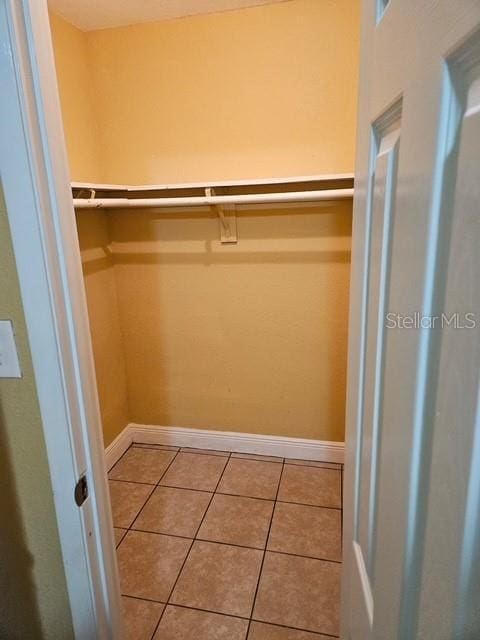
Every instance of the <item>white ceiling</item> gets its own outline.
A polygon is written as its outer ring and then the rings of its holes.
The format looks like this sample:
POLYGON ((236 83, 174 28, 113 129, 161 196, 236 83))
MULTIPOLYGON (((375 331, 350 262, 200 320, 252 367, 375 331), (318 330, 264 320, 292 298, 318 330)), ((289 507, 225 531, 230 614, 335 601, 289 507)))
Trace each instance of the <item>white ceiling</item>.
POLYGON ((70 23, 85 31, 122 26, 144 22, 151 22, 176 18, 192 15, 225 11, 253 6, 285 1, 286 0, 49 0, 49 7, 70 23))

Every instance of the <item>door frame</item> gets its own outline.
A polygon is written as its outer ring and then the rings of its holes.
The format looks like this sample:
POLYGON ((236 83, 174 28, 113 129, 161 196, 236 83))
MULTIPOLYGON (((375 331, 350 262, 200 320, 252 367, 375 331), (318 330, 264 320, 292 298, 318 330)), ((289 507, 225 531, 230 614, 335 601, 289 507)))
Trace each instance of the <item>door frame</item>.
POLYGON ((121 637, 120 594, 95 373, 81 263, 72 198, 46 0, 0 0, 0 94, 0 173, 12 239, 43 427, 68 594, 75 638, 113 639, 121 637), (89 496, 80 509, 74 501, 74 486, 83 473, 87 477, 89 496))
POLYGON ((357 126, 366 121, 365 114, 369 103, 372 71, 373 42, 368 36, 370 25, 375 22, 378 3, 373 1, 362 3, 360 38, 361 46, 360 56, 358 105, 356 117, 357 125, 355 168, 355 190, 353 202, 352 244, 350 278, 350 296, 348 330, 347 380, 346 405, 344 475, 343 488, 343 551, 341 613, 341 638, 347 640, 351 638, 349 625, 353 615, 357 617, 361 631, 367 635, 373 621, 373 598, 362 558, 352 546, 357 515, 357 490, 359 486, 360 452, 358 445, 359 424, 363 413, 363 399, 362 388, 364 380, 368 292, 368 259, 370 251, 370 217, 365 214, 372 208, 373 178, 371 171, 363 172, 365 154, 372 155, 374 147, 371 127, 357 126), (364 610, 352 612, 353 603, 351 596, 352 588, 360 590, 364 598, 364 610), (352 567, 356 567, 357 571, 353 572, 352 567))

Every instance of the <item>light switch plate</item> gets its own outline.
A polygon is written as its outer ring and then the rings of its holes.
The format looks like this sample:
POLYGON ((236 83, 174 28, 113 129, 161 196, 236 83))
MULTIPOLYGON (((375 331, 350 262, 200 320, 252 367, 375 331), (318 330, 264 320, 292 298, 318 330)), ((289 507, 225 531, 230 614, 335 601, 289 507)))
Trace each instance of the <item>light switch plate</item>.
POLYGON ((9 320, 0 320, 0 378, 21 378, 22 376, 20 368, 14 335, 13 326, 12 322, 9 320))

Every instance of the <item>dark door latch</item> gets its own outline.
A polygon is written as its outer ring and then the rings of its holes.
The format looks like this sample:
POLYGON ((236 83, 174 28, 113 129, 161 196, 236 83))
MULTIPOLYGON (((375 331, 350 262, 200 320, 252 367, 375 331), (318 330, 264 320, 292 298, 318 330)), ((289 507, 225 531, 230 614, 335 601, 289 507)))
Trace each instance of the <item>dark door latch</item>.
POLYGON ((82 506, 88 496, 88 486, 86 476, 82 475, 78 481, 75 487, 74 496, 77 506, 82 506))

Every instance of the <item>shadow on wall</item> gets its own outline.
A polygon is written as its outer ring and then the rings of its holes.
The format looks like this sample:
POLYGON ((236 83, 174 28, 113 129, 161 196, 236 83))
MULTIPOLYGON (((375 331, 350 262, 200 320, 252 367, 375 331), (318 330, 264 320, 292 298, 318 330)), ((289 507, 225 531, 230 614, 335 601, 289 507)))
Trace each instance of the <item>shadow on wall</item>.
POLYGON ((114 273, 113 257, 110 250, 109 217, 108 212, 91 210, 77 214, 77 227, 81 252, 83 273, 89 313, 91 334, 100 404, 104 441, 105 445, 110 444, 129 422, 125 365, 114 273))
POLYGON ((207 265, 212 264, 309 263, 350 263, 351 213, 351 202, 317 204, 309 208, 253 209, 237 213, 238 244, 234 245, 220 245, 219 240, 219 224, 215 215, 205 210, 193 209, 189 211, 154 210, 115 211, 111 223, 114 259, 116 264, 178 263, 207 265))
POLYGON ((79 240, 82 260, 82 267, 84 276, 107 270, 113 267, 113 257, 110 247, 109 218, 108 210, 81 210, 76 212, 77 231, 79 240))
POLYGON ((0 499, 0 512, 2 516, 2 523, 0 527, 0 639, 7 640, 39 639, 43 637, 32 573, 34 559, 26 544, 19 507, 9 449, 6 439, 6 429, 3 411, 0 404, 0 472, 1 476, 0 499))
MULTIPOLYGON (((222 245, 219 241, 219 222, 208 209, 170 210, 77 211, 77 215, 98 379, 110 382, 118 369, 112 366, 113 334, 118 333, 117 348, 124 356, 130 420, 140 423, 202 428, 341 441, 344 437, 347 327, 352 212, 350 200, 298 208, 258 208, 237 213, 238 244, 222 245), (106 280, 115 290, 118 322, 105 311, 106 280)), ((121 396, 117 383, 110 404, 121 396)))
POLYGON ((82 254, 83 271, 86 276, 112 267, 114 263, 135 264, 162 263, 221 264, 277 262, 308 263, 350 263, 351 217, 351 203, 346 201, 333 204, 316 204, 309 209, 305 207, 300 214, 295 208, 270 210, 266 208, 237 213, 238 244, 222 246, 219 242, 218 220, 215 215, 203 208, 194 208, 190 210, 154 209, 77 211, 77 223, 82 254), (180 242, 192 242, 182 246, 180 252, 175 252, 173 245, 180 242))

